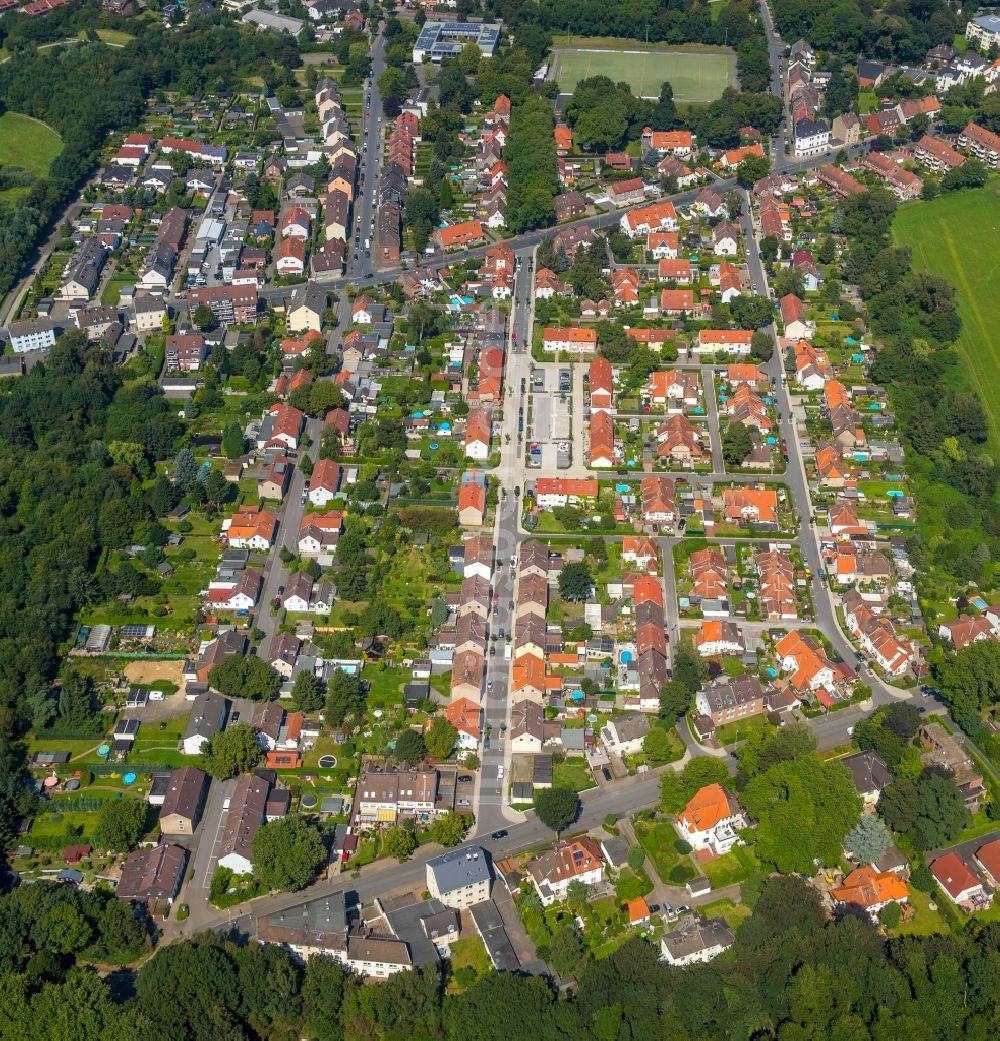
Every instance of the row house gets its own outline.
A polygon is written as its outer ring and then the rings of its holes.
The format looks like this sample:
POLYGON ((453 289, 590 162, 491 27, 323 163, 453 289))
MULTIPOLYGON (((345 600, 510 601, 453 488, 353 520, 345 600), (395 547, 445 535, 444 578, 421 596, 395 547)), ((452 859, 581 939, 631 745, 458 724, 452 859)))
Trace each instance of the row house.
POLYGON ((890 676, 897 677, 906 673, 916 656, 915 649, 909 641, 901 640, 889 620, 875 615, 865 604, 856 604, 845 612, 845 621, 849 630, 859 642, 864 652, 868 655, 890 676))
POLYGON ((767 621, 782 620, 795 620, 798 616, 797 603, 795 593, 794 567, 787 553, 777 549, 773 549, 757 554, 754 559, 754 565, 757 576, 758 588, 758 602, 761 614, 767 621))
POLYGON ((920 196, 923 185, 922 179, 881 153, 870 152, 860 157, 858 165, 873 172, 902 201, 912 200, 920 196))
POLYGON ((938 173, 945 173, 964 164, 966 160, 964 156, 942 139, 924 134, 914 147, 914 158, 923 165, 938 173))

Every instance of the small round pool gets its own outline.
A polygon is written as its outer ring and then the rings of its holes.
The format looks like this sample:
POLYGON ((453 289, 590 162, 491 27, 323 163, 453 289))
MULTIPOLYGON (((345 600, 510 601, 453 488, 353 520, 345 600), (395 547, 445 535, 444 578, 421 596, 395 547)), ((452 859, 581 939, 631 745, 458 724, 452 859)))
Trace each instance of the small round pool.
POLYGON ((620 662, 623 664, 627 664, 632 661, 633 655, 631 651, 627 650, 623 650, 620 654, 620 662))
POLYGON ((110 751, 110 744, 104 743, 98 746, 97 753, 98 755, 103 758, 107 757, 110 751))
POLYGON ((324 755, 318 758, 318 763, 319 767, 325 769, 333 769, 337 764, 337 757, 333 755, 324 755))
POLYGON ((301 803, 302 807, 306 809, 311 809, 315 808, 318 802, 318 799, 316 795, 312 793, 308 793, 302 796, 301 803))
POLYGON ((125 785, 130 785, 134 783, 136 779, 136 773, 130 772, 124 775, 122 779, 125 785))

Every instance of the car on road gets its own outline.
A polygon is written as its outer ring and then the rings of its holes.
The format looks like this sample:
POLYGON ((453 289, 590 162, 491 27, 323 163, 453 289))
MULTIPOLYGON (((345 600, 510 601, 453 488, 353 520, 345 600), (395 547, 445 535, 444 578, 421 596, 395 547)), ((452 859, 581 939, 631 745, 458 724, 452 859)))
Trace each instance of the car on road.
POLYGON ((514 493, 515 497, 520 497, 521 492, 521 488, 520 485, 516 485, 518 486, 515 486, 514 493))
POLYGON ((489 679, 488 684, 488 690, 493 690, 494 686, 494 681, 489 679))
POLYGON ((473 777, 470 775, 462 775, 458 777, 458 783, 470 783, 473 781, 473 777))
POLYGON ((610 781, 613 779, 612 775, 610 771, 607 767, 603 767, 602 772, 603 776, 606 781, 610 781))
POLYGON ((457 805, 461 807, 466 807, 471 806, 470 800, 466 799, 462 799, 458 801, 457 805))
POLYGON ((505 768, 503 765, 499 765, 497 769, 497 779, 502 780, 505 774, 505 768))
POLYGON ((680 905, 675 909, 675 913, 679 915, 686 913, 690 911, 690 907, 687 905, 680 905))
POLYGON ((497 841, 507 837, 508 833, 506 830, 499 830, 492 833, 490 837, 493 840, 497 841))

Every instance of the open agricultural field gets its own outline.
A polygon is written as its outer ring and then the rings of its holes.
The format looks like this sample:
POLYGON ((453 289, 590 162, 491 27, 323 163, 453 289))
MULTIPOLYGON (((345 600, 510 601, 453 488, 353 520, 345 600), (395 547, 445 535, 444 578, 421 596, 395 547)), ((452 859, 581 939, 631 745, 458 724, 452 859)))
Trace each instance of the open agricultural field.
POLYGON ((666 50, 649 47, 627 40, 594 40, 588 46, 564 47, 557 44, 554 54, 552 76, 558 81, 561 93, 570 95, 580 80, 597 75, 606 75, 615 82, 626 81, 637 96, 657 98, 663 81, 670 81, 673 87, 675 101, 701 104, 715 100, 734 80, 734 57, 731 51, 666 50))
POLYGON ((896 243, 912 248, 914 268, 928 270, 947 279, 956 288, 962 331, 957 346, 969 383, 978 393, 990 419, 993 448, 1000 448, 1000 331, 995 320, 995 303, 1000 297, 1000 268, 993 260, 1000 248, 1000 181, 992 179, 985 188, 942 196, 930 202, 922 202, 902 207, 894 218, 893 235, 896 243))

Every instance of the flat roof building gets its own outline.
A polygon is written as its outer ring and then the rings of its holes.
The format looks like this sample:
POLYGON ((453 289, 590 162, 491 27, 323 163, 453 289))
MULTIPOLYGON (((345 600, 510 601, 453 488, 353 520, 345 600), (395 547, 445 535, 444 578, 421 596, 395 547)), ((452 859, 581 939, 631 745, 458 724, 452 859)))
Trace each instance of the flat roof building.
POLYGON ((489 898, 491 875, 489 859, 484 849, 476 845, 466 845, 450 851, 427 862, 427 886, 431 895, 450 907, 460 909, 472 906, 489 898))
POLYGON ((501 27, 498 23, 429 21, 424 24, 413 48, 413 63, 418 64, 428 61, 439 64, 446 57, 457 57, 465 45, 471 42, 476 44, 484 57, 493 57, 498 45, 501 27))

